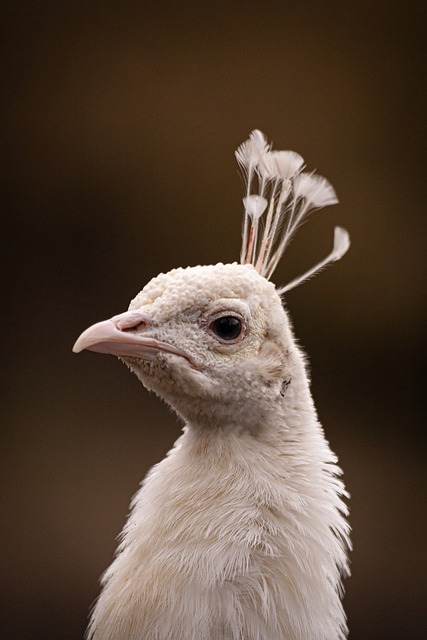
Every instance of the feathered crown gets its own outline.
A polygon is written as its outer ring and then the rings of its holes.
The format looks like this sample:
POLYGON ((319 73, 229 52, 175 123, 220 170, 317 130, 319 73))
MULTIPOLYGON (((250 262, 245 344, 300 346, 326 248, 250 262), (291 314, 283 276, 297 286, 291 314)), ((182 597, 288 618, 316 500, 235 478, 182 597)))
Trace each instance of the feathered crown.
MULTIPOLYGON (((255 129, 250 135, 249 139, 240 145, 236 152, 236 158, 244 173, 246 184, 246 194, 243 200, 245 212, 244 217, 240 263, 251 263, 263 277, 270 278, 297 229, 307 218, 312 211, 338 202, 334 189, 325 178, 304 171, 304 160, 300 155, 292 151, 272 151, 263 133, 255 129)), ((295 287, 329 264, 340 259, 348 250, 350 243, 348 232, 340 227, 335 227, 333 250, 327 257, 308 271, 281 288, 279 292, 283 293, 295 287)))

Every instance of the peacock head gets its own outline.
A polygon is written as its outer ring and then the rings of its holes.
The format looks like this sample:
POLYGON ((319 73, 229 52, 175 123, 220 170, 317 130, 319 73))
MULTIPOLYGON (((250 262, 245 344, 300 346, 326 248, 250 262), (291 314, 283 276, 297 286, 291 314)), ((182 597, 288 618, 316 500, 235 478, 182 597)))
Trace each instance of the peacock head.
POLYGON ((190 424, 256 427, 261 417, 265 420, 270 412, 277 412, 277 403, 286 402, 286 391, 294 379, 307 379, 299 374, 304 367, 303 359, 293 339, 291 327, 281 300, 282 294, 342 256, 349 247, 348 233, 336 227, 334 247, 330 255, 302 276, 278 290, 269 279, 292 236, 311 210, 336 202, 335 191, 325 179, 302 171, 303 159, 294 152, 273 152, 258 130, 237 150, 236 156, 246 175, 247 191, 244 201, 245 210, 241 263, 179 268, 153 278, 133 300, 128 311, 91 327, 82 334, 74 346, 75 353, 85 349, 119 356, 147 387, 162 397, 190 424))
POLYGON ((294 366, 298 358, 286 314, 274 285, 258 273, 251 264, 241 265, 236 263, 176 269, 152 279, 131 303, 128 311, 91 327, 82 334, 74 348, 75 352, 84 349, 118 355, 147 387, 162 397, 186 420, 194 424, 215 423, 228 424, 232 419, 246 425, 261 411, 270 411, 292 379, 294 366))

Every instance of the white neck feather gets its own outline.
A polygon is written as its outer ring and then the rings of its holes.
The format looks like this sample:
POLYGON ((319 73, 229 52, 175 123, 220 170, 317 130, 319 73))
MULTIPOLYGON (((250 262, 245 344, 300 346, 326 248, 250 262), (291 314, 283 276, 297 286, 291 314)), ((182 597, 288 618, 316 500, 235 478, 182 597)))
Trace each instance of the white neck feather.
POLYGON ((334 455, 329 448, 317 419, 305 376, 290 385, 275 425, 265 423, 256 433, 187 428, 167 457, 152 469, 133 501, 131 516, 125 528, 117 557, 104 576, 104 589, 95 607, 88 635, 95 640, 264 640, 335 640, 346 638, 345 618, 340 599, 340 574, 347 572, 346 547, 348 543, 348 526, 342 514, 347 512, 340 496, 345 494, 334 455))

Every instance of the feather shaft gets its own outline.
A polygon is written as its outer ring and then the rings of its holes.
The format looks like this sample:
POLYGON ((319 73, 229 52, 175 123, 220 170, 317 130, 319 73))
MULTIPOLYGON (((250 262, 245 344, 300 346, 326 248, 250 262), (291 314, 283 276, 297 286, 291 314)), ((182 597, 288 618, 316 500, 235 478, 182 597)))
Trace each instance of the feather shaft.
POLYGON ((298 286, 303 282, 310 278, 330 264, 339 260, 343 257, 350 247, 350 240, 348 232, 341 227, 336 226, 334 233, 334 243, 332 251, 329 255, 306 272, 278 290, 280 296, 281 295, 290 290, 298 286))

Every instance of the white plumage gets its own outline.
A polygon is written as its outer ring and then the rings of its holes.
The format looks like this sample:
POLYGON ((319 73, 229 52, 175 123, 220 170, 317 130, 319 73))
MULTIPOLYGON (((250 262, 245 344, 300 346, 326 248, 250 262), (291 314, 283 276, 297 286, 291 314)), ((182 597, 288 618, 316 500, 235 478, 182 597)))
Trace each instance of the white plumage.
MULTIPOLYGON (((166 458, 151 470, 133 500, 131 514, 123 532, 116 558, 102 578, 103 589, 92 613, 87 636, 93 640, 338 640, 346 637, 347 629, 341 601, 341 577, 347 574, 348 527, 340 471, 319 424, 311 396, 304 357, 296 342, 278 291, 268 279, 295 230, 311 208, 336 202, 335 192, 325 179, 301 172, 304 160, 295 152, 272 152, 263 135, 256 130, 235 154, 247 177, 242 263, 177 269, 152 279, 131 303, 129 311, 89 328, 78 340, 73 350, 89 349, 119 356, 148 388, 169 403, 185 423, 184 432, 166 458)), ((288 290, 326 264, 340 258, 350 245, 346 231, 337 229, 332 255, 284 289, 288 290)))

